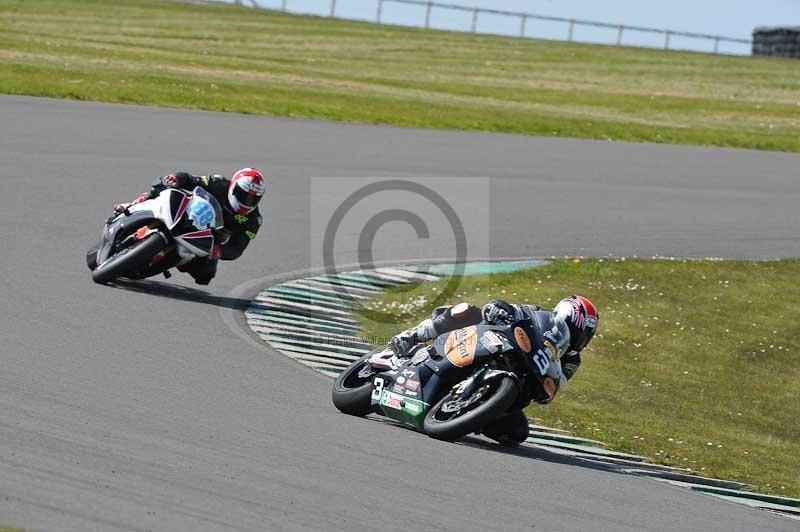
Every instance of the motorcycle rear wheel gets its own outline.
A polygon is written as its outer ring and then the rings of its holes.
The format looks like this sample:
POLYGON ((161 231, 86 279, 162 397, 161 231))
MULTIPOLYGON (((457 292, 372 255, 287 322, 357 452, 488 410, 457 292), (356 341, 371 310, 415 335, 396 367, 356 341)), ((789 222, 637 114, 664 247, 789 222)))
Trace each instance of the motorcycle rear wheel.
POLYGON ((92 280, 99 284, 106 284, 117 278, 133 274, 148 264, 153 257, 167 245, 161 233, 153 233, 141 240, 121 250, 96 267, 92 272, 92 280))
POLYGON ((500 376, 497 380, 489 381, 474 391, 469 397, 463 398, 451 392, 444 397, 429 410, 424 419, 423 428, 426 434, 432 438, 451 442, 459 439, 471 433, 480 431, 487 424, 503 415, 514 403, 519 393, 517 385, 510 377, 500 376))
POLYGON ((370 353, 355 361, 336 378, 332 391, 332 400, 335 407, 342 412, 346 414, 362 417, 372 412, 371 403, 372 379, 376 373, 366 362, 373 355, 370 353))

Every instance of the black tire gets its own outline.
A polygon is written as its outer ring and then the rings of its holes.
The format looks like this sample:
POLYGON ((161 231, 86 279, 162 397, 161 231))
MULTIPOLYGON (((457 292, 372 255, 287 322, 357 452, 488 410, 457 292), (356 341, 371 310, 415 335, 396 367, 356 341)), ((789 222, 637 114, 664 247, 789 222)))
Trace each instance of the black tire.
POLYGON ((453 393, 449 393, 432 407, 425 416, 423 426, 425 432, 432 438, 451 442, 461 438, 471 433, 480 431, 484 426, 503 415, 516 400, 519 392, 516 382, 507 376, 501 376, 497 379, 490 381, 476 390, 472 397, 483 389, 483 395, 476 400, 475 406, 469 405, 462 414, 460 409, 451 417, 442 409, 448 404, 452 405, 456 397, 453 393))
POLYGON ((95 270, 97 266, 97 254, 99 250, 99 244, 96 244, 87 250, 86 259, 86 263, 88 267, 91 271, 95 270))
POLYGON ((154 255, 166 247, 164 239, 160 233, 154 233, 128 247, 121 250, 91 271, 93 281, 99 284, 106 284, 119 277, 131 275, 147 265, 154 255))
POLYGON ((367 365, 367 359, 373 355, 370 353, 355 361, 336 378, 332 391, 332 400, 335 407, 343 413, 356 416, 364 416, 372 412, 371 404, 372 380, 376 372, 367 365))

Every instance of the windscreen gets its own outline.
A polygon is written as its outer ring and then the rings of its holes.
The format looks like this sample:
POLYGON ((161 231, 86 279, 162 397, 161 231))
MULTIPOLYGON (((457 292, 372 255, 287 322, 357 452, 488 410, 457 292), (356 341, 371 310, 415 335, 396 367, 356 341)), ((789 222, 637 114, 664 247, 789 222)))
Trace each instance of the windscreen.
POLYGON ((196 187, 193 191, 193 196, 188 207, 189 218, 192 220, 198 229, 203 229, 207 228, 220 229, 224 228, 223 212, 221 207, 217 200, 204 189, 200 187, 196 187))

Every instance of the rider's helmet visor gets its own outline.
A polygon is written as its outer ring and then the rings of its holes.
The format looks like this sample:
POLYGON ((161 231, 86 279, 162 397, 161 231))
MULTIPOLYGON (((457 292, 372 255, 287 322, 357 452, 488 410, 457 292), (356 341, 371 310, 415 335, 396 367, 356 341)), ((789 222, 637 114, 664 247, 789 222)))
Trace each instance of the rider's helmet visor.
POLYGON ((260 200, 261 196, 253 192, 248 191, 238 186, 235 186, 233 191, 233 195, 242 206, 250 208, 253 208, 257 206, 260 200))

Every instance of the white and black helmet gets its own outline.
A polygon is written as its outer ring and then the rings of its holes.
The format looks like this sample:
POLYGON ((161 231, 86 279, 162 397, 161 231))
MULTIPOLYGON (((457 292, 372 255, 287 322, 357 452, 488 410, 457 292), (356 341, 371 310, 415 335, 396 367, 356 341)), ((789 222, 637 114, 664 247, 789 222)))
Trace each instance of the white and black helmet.
POLYGON ((553 314, 557 320, 561 320, 566 323, 570 334, 569 351, 579 351, 585 348, 595 333, 599 320, 599 315, 594 305, 588 298, 578 295, 572 295, 563 299, 557 304, 553 310, 553 314))

